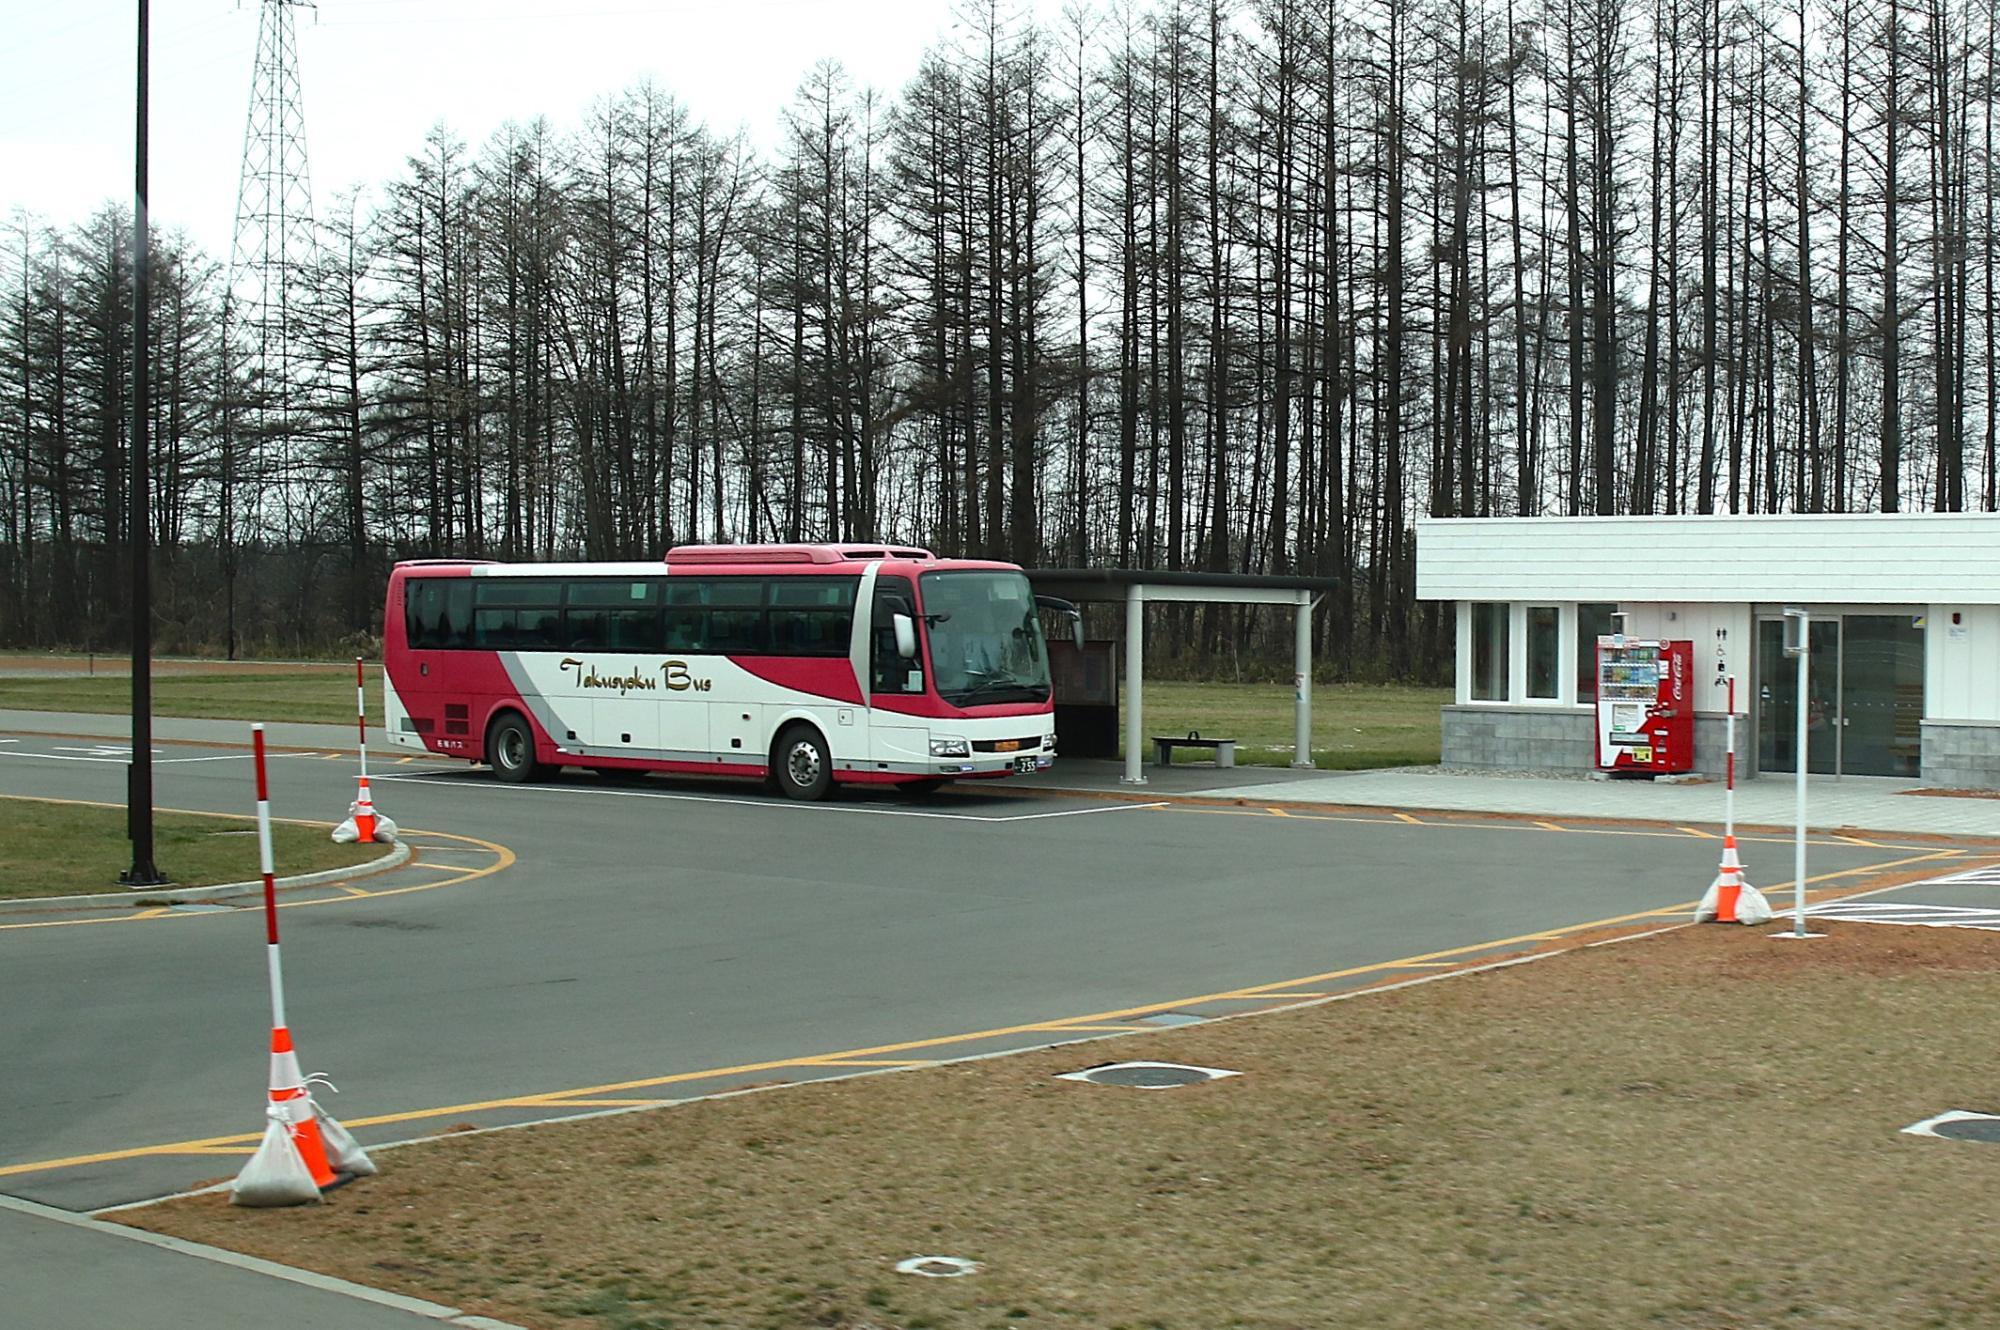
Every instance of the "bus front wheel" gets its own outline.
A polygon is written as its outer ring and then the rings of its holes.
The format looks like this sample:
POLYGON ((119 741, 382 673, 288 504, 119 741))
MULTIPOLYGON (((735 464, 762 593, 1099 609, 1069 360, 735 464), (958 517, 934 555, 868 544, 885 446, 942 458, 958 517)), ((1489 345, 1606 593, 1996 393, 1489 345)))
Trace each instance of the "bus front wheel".
POLYGON ((818 800, 825 797, 832 785, 832 765, 825 741, 813 727, 800 724, 789 727, 780 736, 774 748, 776 784, 785 795, 799 800, 818 800))
POLYGON ((542 775, 542 765, 536 760, 533 734, 525 720, 515 713, 508 713, 495 720, 489 730, 487 738, 487 757, 497 779, 509 783, 524 783, 542 775))

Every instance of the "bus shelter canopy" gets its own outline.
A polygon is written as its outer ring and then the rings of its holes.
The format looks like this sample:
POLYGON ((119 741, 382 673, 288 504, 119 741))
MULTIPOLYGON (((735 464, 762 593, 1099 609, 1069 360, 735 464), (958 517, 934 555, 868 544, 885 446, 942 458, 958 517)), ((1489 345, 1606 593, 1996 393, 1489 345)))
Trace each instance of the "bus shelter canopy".
POLYGON ((1339 586, 1335 579, 1252 574, 1107 568, 1041 568, 1026 570, 1035 593, 1081 603, 1123 602, 1126 607, 1124 784, 1145 785, 1143 758, 1147 740, 1143 714, 1144 608, 1148 602, 1294 605, 1295 609, 1295 723, 1294 768, 1311 770, 1311 610, 1319 599, 1339 586))

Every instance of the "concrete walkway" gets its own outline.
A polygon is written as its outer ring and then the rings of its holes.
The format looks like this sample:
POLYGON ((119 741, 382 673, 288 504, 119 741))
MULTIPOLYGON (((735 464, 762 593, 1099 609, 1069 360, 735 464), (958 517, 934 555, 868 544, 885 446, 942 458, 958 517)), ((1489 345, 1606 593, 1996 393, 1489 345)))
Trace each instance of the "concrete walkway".
POLYGON ((25 1330, 83 1330, 87 1327, 140 1326, 152 1330, 436 1330, 441 1326, 491 1330, 505 1323, 462 1315, 456 1308, 379 1291, 239 1255, 135 1230, 0 1196, 0 1324, 25 1330))
MULTIPOLYGON (((1359 804, 1384 807, 1661 821, 1677 824, 1718 825, 1723 821, 1725 791, 1721 782, 1658 784, 1644 780, 1597 780, 1519 775, 1469 775, 1422 767, 1323 775, 1313 779, 1247 785, 1232 791, 1239 798, 1359 804)), ((1863 830, 1955 836, 2000 836, 2000 799, 1919 795, 1919 781, 1877 777, 1808 777, 1807 825, 1820 830, 1863 830)), ((1781 775, 1744 782, 1737 788, 1736 817, 1739 825, 1788 827, 1795 824, 1796 797, 1793 779, 1781 775)))
MULTIPOLYGON (((1076 792, 1154 793, 1190 797, 1651 821, 1714 827, 1723 820, 1724 789, 1719 781, 1679 784, 1516 774, 1476 774, 1426 767, 1346 772, 1300 772, 1280 767, 1146 766, 1147 785, 1124 786, 1122 763, 1060 758, 1054 769, 1039 776, 1010 778, 1008 786, 1050 788, 1076 792)), ((1808 825, 1814 829, 2000 837, 2000 799, 1919 795, 1918 781, 1879 777, 1811 777, 1808 782, 1808 825)), ((0 732, 69 734, 129 744, 130 722, 127 716, 0 709, 0 732)), ((1788 827, 1794 821, 1794 784, 1786 775, 1744 781, 1737 790, 1737 821, 1744 826, 1788 827)), ((153 730, 158 740, 247 745, 249 722, 156 717, 153 730)), ((266 726, 267 741, 274 746, 347 750, 354 744, 354 730, 346 725, 278 723, 266 726)), ((381 730, 370 730, 371 753, 405 755, 390 748, 381 730)))

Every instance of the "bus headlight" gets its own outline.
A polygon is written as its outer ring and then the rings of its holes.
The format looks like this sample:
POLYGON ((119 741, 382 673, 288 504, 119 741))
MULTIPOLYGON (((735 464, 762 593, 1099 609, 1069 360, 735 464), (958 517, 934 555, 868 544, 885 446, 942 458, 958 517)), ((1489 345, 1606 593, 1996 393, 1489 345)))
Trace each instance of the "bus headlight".
POLYGON ((930 754, 934 757, 960 757, 969 756, 970 749, 966 739, 958 737, 934 737, 929 740, 930 754))

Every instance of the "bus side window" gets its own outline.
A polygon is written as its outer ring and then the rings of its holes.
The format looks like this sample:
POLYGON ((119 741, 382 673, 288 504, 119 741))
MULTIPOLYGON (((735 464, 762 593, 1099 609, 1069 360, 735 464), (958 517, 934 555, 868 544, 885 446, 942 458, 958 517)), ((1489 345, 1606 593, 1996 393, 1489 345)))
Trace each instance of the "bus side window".
POLYGON ((871 693, 919 693, 923 691, 923 662, 920 653, 917 659, 904 660, 897 650, 893 616, 898 613, 915 618, 913 589, 905 578, 881 578, 876 585, 873 604, 871 635, 871 693))
POLYGON ((706 612, 703 603, 701 582, 686 578, 669 578, 667 582, 663 649, 672 652, 700 653, 706 650, 705 633, 706 612))
POLYGON ((405 625, 408 644, 413 649, 459 649, 469 645, 472 590, 469 579, 424 578, 408 580, 405 585, 405 625))

